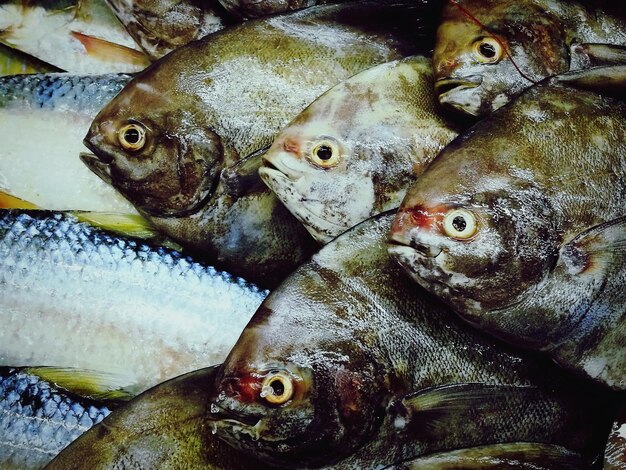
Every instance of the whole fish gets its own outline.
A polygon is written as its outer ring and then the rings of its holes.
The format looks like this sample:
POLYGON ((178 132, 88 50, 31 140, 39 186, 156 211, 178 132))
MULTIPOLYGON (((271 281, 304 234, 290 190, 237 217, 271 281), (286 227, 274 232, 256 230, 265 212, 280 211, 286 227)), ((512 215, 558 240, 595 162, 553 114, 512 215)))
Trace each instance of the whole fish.
MULTIPOLYGON (((99 423, 120 403, 116 400, 104 400, 82 396, 65 389, 46 377, 48 375, 57 381, 62 374, 57 369, 39 368, 34 369, 6 367, 0 368, 0 467, 5 470, 35 470, 43 467, 64 448, 95 424, 99 423)), ((78 371, 64 371, 68 374, 82 373, 78 371)))
POLYGON ((289 10, 293 10, 305 8, 327 3, 337 3, 342 0, 331 1, 329 0, 219 0, 223 7, 233 14, 243 19, 247 19, 260 17, 285 12, 289 10))
POLYGON ((213 393, 214 431, 229 443, 274 464, 301 467, 329 465, 343 457, 345 468, 376 468, 439 451, 519 441, 560 445, 573 451, 602 452, 612 417, 600 410, 611 402, 597 390, 572 380, 550 363, 517 352, 467 327, 452 312, 425 292, 415 288, 387 252, 386 239, 394 214, 385 213, 363 223, 334 240, 293 273, 264 302, 249 323, 226 360, 213 393))
POLYGON ((326 243, 353 226, 370 217, 386 210, 398 207, 408 187, 442 148, 456 136, 461 126, 441 117, 433 90, 432 65, 430 60, 420 55, 380 65, 358 74, 337 85, 317 99, 287 126, 283 129, 263 158, 266 163, 259 171, 261 177, 293 214, 319 242, 326 243))
POLYGON ((228 15, 221 6, 217 0, 105 0, 131 36, 152 60, 156 60, 175 49, 221 29, 230 22, 228 15))
POLYGON ((145 469, 178 469, 235 470, 254 469, 267 470, 267 466, 246 455, 235 450, 212 434, 211 429, 207 424, 209 397, 217 371, 216 366, 189 373, 153 387, 116 410, 100 424, 85 433, 60 454, 47 466, 46 470, 105 469, 136 468, 145 469))
POLYGON ((248 320, 267 293, 242 280, 193 261, 172 250, 152 247, 113 235, 79 222, 68 214, 39 211, 0 211, 0 320, 0 364, 56 365, 101 371, 117 375, 131 392, 141 391, 164 380, 224 359, 248 320))
POLYGON ((318 247, 305 230, 260 180, 258 174, 262 150, 270 145, 280 129, 319 95, 338 82, 368 67, 407 55, 429 45, 426 38, 428 9, 411 1, 389 4, 367 1, 309 9, 234 26, 176 50, 133 79, 117 97, 97 115, 84 142, 96 155, 83 155, 83 160, 93 171, 123 194, 162 231, 180 243, 208 253, 217 264, 228 271, 267 286, 274 285, 318 247))
POLYGON ((483 116, 509 102, 527 88, 547 77, 587 67, 592 63, 625 62, 626 49, 614 45, 626 46, 626 18, 612 16, 591 5, 584 5, 575 1, 549 0, 449 0, 444 7, 434 49, 435 88, 441 103, 469 115, 483 116))
POLYGON ((86 149, 82 143, 84 133, 99 110, 118 93, 132 77, 126 74, 113 74, 90 76, 79 76, 67 74, 36 74, 0 77, 0 140, 8 144, 0 147, 0 189, 45 208, 56 210, 70 210, 74 209, 113 212, 136 213, 134 207, 115 191, 86 168, 79 159, 79 154, 86 149))
POLYGON ((35 0, 26 2, 19 0, 1 0, 0 5, 0 42, 38 58, 67 72, 83 74, 92 74, 120 72, 137 72, 150 64, 146 55, 139 50, 132 39, 102 0, 59 0, 49 1, 35 0))
POLYGON ((530 89, 511 104, 488 117, 450 144, 435 160, 406 195, 391 233, 391 251, 417 282, 453 306, 463 318, 483 330, 519 346, 543 352, 568 369, 615 389, 626 389, 625 311, 626 293, 626 269, 624 263, 626 240, 626 104, 574 86, 565 86, 556 79, 530 89))

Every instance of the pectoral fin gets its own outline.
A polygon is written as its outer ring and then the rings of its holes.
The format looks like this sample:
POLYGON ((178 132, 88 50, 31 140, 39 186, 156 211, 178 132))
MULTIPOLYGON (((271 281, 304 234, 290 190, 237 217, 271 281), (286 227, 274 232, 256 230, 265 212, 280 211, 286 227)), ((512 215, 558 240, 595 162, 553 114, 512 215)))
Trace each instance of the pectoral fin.
POLYGON ((69 33, 82 44, 87 54, 103 62, 117 63, 121 63, 144 68, 150 65, 150 61, 146 54, 140 51, 133 49, 98 38, 74 31, 69 33))
POLYGON ((25 372, 37 376, 42 379, 68 391, 84 397, 89 397, 100 400, 107 400, 124 401, 132 399, 134 394, 124 388, 132 381, 126 376, 98 371, 72 368, 42 367, 30 367, 23 369, 25 372))
POLYGON ((503 470, 508 469, 545 470, 560 469, 565 470, 584 469, 588 467, 580 455, 560 446, 536 443, 522 442, 489 445, 438 453, 418 458, 391 466, 388 470, 478 470, 482 469, 503 470))
POLYGON ((245 158, 241 160, 236 164, 222 170, 220 180, 223 184, 226 192, 233 197, 238 197, 260 189, 265 191, 266 187, 258 174, 258 170, 262 165, 262 157, 268 149, 267 147, 257 151, 245 158))
POLYGON ((126 236, 135 238, 148 239, 157 238, 159 233, 153 225, 146 219, 140 215, 136 214, 113 213, 97 212, 86 212, 79 211, 70 213, 82 222, 86 222, 94 226, 126 236))
POLYGON ((556 77, 557 81, 563 84, 581 89, 593 91, 602 94, 616 97, 622 99, 626 97, 626 65, 615 65, 611 66, 596 67, 581 71, 567 73, 556 77))
POLYGON ((5 192, 0 191, 0 209, 40 209, 36 205, 25 200, 16 197, 9 194, 5 192))
POLYGON ((391 411, 394 415, 396 428, 435 439, 446 435, 450 429, 457 429, 462 423, 485 419, 490 420, 511 413, 526 403, 534 402, 545 398, 545 394, 537 387, 507 385, 489 385, 477 383, 449 385, 429 388, 413 394, 408 395, 393 405, 391 411))
POLYGON ((588 64, 592 66, 600 66, 620 64, 626 64, 626 47, 618 45, 595 43, 574 44, 571 49, 573 55, 580 55, 587 59, 588 64))

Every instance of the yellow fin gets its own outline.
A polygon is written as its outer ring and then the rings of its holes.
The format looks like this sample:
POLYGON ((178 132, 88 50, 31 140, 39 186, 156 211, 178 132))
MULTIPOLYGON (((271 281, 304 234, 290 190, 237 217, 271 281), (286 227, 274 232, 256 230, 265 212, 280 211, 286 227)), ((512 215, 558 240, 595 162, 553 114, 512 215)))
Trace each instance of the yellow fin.
POLYGON ((39 209, 39 207, 29 202, 16 197, 0 190, 0 209, 39 209))
POLYGON ((0 76, 23 74, 61 72, 62 69, 49 64, 25 53, 0 43, 0 76))
POLYGON ((78 395, 101 400, 120 400, 127 401, 134 397, 134 394, 124 388, 130 385, 130 380, 122 375, 98 371, 73 368, 41 367, 29 367, 24 369, 24 372, 38 376, 45 381, 53 383, 57 386, 78 395))
POLYGON ((133 65, 144 68, 151 64, 147 55, 140 51, 117 44, 95 37, 72 31, 71 35, 81 42, 87 52, 87 54, 104 62, 124 63, 133 65))
POLYGON ((135 238, 148 239, 156 238, 160 235, 150 222, 140 215, 136 214, 113 213, 99 212, 71 212, 71 214, 78 218, 82 222, 86 222, 92 225, 118 234, 135 238))

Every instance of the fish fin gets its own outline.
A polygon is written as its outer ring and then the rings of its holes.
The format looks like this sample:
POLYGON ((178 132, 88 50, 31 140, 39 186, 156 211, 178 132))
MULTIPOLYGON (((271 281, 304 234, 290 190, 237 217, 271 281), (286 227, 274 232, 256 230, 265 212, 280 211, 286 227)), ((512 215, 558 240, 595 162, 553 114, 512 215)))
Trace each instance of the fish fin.
POLYGON ((614 65, 610 66, 595 67, 581 71, 571 72, 555 77, 556 81, 569 86, 586 90, 593 91, 597 93, 615 97, 622 99, 626 98, 626 65, 614 65))
POLYGON ((39 209, 39 207, 34 204, 6 193, 7 192, 0 191, 0 209, 39 209))
POLYGON ((261 189, 265 190, 266 186, 258 174, 258 170, 262 165, 262 157, 270 147, 266 147, 255 152, 231 166, 222 170, 220 181, 223 183, 226 193, 234 197, 239 197, 248 193, 261 189))
POLYGON ((624 265, 626 253, 626 217, 621 217, 586 230, 577 236, 568 243, 562 246, 559 255, 559 262, 563 263, 571 275, 579 275, 588 274, 592 275, 603 274, 609 271, 612 265, 624 265))
POLYGON ((582 56, 590 66, 600 66, 626 64, 626 47, 618 45, 595 43, 583 43, 581 44, 576 44, 571 46, 571 51, 573 56, 577 55, 582 56))
POLYGON ((74 31, 69 33, 83 45, 88 55, 95 57, 104 62, 124 63, 144 68, 150 65, 150 61, 146 54, 140 51, 133 49, 98 38, 74 31))
POLYGON ((564 470, 584 469, 589 467, 580 454, 571 451, 563 447, 556 445, 528 442, 513 442, 509 443, 497 444, 440 452, 393 465, 390 469, 399 470, 454 470, 458 469, 475 470, 485 469, 498 470, 502 469, 549 470, 558 468, 564 470))
POLYGON ((127 401, 134 397, 134 393, 128 390, 127 386, 130 384, 131 380, 123 374, 117 374, 106 372, 73 368, 41 367, 29 367, 22 369, 27 373, 35 375, 45 381, 53 383, 57 386, 75 394, 100 400, 127 401))
POLYGON ((63 72, 63 69, 54 66, 26 53, 5 44, 0 41, 0 76, 35 73, 42 73, 63 72))
POLYGON ((156 228, 146 219, 138 214, 113 213, 101 212, 89 212, 75 211, 77 212, 69 212, 82 222, 86 222, 94 226, 126 236, 135 238, 148 239, 156 238, 160 235, 156 228))
POLYGON ((393 404, 390 410, 393 415, 396 428, 415 434, 424 435, 435 438, 442 436, 452 427, 458 427, 464 420, 475 421, 479 416, 499 415, 510 410, 512 403, 521 401, 525 403, 534 401, 545 396, 539 388, 530 386, 500 385, 490 385, 478 383, 467 383, 432 387, 408 395, 393 404))

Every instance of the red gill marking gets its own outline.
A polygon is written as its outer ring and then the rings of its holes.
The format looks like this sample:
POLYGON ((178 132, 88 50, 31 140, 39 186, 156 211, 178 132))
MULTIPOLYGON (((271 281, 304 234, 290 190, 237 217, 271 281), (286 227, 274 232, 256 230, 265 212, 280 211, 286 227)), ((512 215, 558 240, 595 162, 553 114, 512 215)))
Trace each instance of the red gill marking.
POLYGON ((293 153, 298 156, 300 152, 300 147, 298 143, 295 141, 289 138, 285 138, 284 142, 283 143, 283 148, 286 152, 293 153))
POLYGON ((490 37, 499 43, 506 55, 513 65, 519 74, 525 79, 534 84, 538 83, 530 78, 522 72, 510 54, 508 49, 502 41, 492 33, 490 32, 488 28, 469 11, 460 5, 460 0, 448 0, 456 7, 465 15, 472 21, 485 31, 487 32, 490 37))
POLYGON ((257 374, 252 373, 244 375, 232 379, 231 387, 232 387, 234 391, 238 393, 240 401, 250 403, 256 402, 259 398, 262 387, 262 382, 260 378, 257 374))
POLYGON ((393 233, 401 233, 408 232, 411 228, 416 228, 424 230, 429 230, 434 229, 441 225, 445 211, 446 210, 439 210, 444 206, 438 206, 432 209, 427 209, 423 206, 416 206, 399 210, 392 226, 391 231, 393 233))

